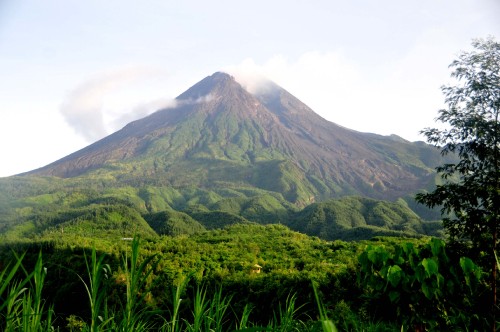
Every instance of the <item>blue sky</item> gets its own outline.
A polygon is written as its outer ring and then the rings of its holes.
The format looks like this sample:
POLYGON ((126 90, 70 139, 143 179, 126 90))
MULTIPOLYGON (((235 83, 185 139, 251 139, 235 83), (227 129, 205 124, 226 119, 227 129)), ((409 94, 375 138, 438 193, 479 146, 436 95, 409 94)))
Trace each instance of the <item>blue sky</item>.
POLYGON ((120 128, 128 122, 171 104, 175 97, 204 77, 221 70, 232 73, 243 84, 251 86, 255 75, 264 75, 282 86, 328 120, 358 131, 398 135, 411 141, 424 139, 417 132, 431 125, 443 101, 440 86, 450 81, 448 66, 460 51, 470 49, 471 38, 500 37, 500 3, 495 0, 447 0, 269 1, 146 1, 0 0, 0 155, 0 176, 7 176, 40 167, 71 153, 120 128))

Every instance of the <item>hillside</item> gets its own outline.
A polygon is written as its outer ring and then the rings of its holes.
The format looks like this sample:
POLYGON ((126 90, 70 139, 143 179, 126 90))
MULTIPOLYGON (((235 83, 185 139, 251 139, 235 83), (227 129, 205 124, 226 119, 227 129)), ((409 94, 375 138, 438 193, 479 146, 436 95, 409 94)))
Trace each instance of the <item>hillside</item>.
POLYGON ((368 239, 377 236, 419 237, 423 235, 441 236, 440 224, 421 220, 408 206, 404 200, 390 202, 353 196, 328 200, 300 208, 284 199, 281 194, 248 188, 215 192, 196 188, 175 189, 168 187, 161 188, 150 186, 137 188, 85 177, 72 179, 14 177, 0 180, 0 239, 4 242, 55 240, 62 236, 86 238, 91 242, 98 238, 114 241, 139 235, 144 238, 155 239, 162 235, 176 236, 194 234, 235 224, 247 224, 251 223, 266 224, 280 223, 303 233, 329 240, 341 239, 346 240, 368 239))

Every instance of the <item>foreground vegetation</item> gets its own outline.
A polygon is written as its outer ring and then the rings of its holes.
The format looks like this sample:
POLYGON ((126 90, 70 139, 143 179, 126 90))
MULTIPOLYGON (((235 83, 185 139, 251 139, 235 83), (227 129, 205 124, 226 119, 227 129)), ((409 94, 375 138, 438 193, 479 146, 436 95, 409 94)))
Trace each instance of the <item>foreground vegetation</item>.
POLYGON ((481 269, 468 258, 454 256, 440 239, 415 239, 381 238, 360 242, 325 241, 294 232, 281 225, 242 224, 190 236, 164 237, 156 239, 113 242, 98 238, 91 243, 84 237, 64 236, 48 241, 4 245, 1 258, 0 295, 4 303, 0 308, 0 331, 36 331, 56 328, 62 331, 129 331, 152 330, 175 331, 231 331, 317 331, 338 329, 348 331, 388 331, 413 330, 418 327, 434 330, 483 330, 492 322, 484 313, 482 298, 488 291, 481 269), (262 267, 261 273, 252 273, 255 264, 262 267))

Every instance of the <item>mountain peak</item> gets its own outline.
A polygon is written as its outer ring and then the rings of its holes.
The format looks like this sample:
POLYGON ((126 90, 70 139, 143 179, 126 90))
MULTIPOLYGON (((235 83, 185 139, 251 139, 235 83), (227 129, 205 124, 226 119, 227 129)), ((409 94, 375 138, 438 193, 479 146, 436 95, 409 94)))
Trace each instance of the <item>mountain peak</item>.
POLYGON ((197 83, 176 98, 176 100, 188 100, 195 101, 200 99, 209 95, 223 95, 229 89, 242 88, 240 84, 236 82, 233 76, 223 72, 216 72, 197 83))
POLYGON ((158 111, 142 119, 132 122, 119 131, 85 148, 40 169, 30 172, 31 174, 73 177, 95 170, 101 173, 113 168, 114 176, 133 183, 161 183, 176 187, 189 186, 207 187, 241 185, 278 192, 291 202, 309 202, 319 199, 350 194, 358 194, 376 198, 394 198, 406 195, 424 187, 433 177, 433 170, 438 153, 431 148, 378 135, 362 133, 339 126, 322 118, 306 105, 278 85, 266 80, 253 80, 259 91, 250 93, 247 85, 224 72, 216 72, 197 83, 176 98, 177 106, 158 111), (423 161, 419 155, 426 156, 423 161))

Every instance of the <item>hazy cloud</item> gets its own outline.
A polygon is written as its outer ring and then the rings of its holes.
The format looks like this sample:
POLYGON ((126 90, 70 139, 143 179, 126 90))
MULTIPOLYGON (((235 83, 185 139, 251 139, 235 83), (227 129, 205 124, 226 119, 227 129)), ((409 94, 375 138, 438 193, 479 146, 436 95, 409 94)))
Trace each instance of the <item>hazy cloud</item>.
POLYGON ((176 103, 175 99, 166 98, 159 99, 136 105, 132 108, 131 112, 121 114, 117 114, 116 116, 109 125, 112 129, 117 130, 123 128, 127 124, 131 122, 144 117, 156 111, 167 108, 171 108, 175 107, 177 103, 176 103))
POLYGON ((201 96, 195 99, 190 98, 190 99, 175 100, 176 104, 180 106, 181 105, 192 105, 211 101, 216 97, 210 93, 209 94, 201 96))
POLYGON ((266 91, 270 86, 269 81, 270 83, 269 73, 267 73, 264 67, 258 65, 251 59, 245 59, 241 64, 237 65, 230 66, 225 69, 226 72, 234 77, 238 83, 239 83, 249 92, 253 94, 258 94, 266 91))
POLYGON ((79 135, 83 136, 87 141, 94 141, 106 135, 106 129, 104 123, 102 111, 102 99, 104 94, 111 89, 110 83, 98 79, 94 79, 83 83, 70 93, 61 106, 61 112, 69 125, 74 128, 75 132, 79 135))
POLYGON ((455 56, 445 51, 453 48, 448 36, 436 29, 422 34, 399 60, 369 66, 352 61, 340 51, 330 52, 307 52, 295 59, 290 59, 278 54, 260 65, 250 58, 225 69, 253 94, 266 87, 266 77, 284 88, 297 97, 326 119, 351 129, 367 132, 375 132, 387 135, 396 134, 410 140, 422 140, 419 131, 427 126, 432 126, 438 109, 442 106, 442 95, 439 87, 447 82, 449 77, 448 66, 455 56))
POLYGON ((331 121, 343 124, 343 117, 347 118, 344 113, 346 104, 350 110, 359 99, 357 95, 359 90, 354 87, 359 87, 362 82, 361 68, 343 56, 341 52, 306 52, 296 59, 290 59, 282 55, 276 55, 262 64, 257 64, 251 59, 246 59, 242 63, 227 68, 228 72, 232 73, 238 81, 253 93, 267 87, 265 77, 284 88, 308 105, 316 112, 331 121))
POLYGON ((145 116, 157 110, 174 105, 173 98, 165 98, 161 89, 155 89, 159 83, 169 77, 165 71, 146 67, 130 67, 100 74, 80 84, 68 94, 60 108, 65 120, 77 133, 88 141, 93 142, 119 129, 129 122, 145 116))

